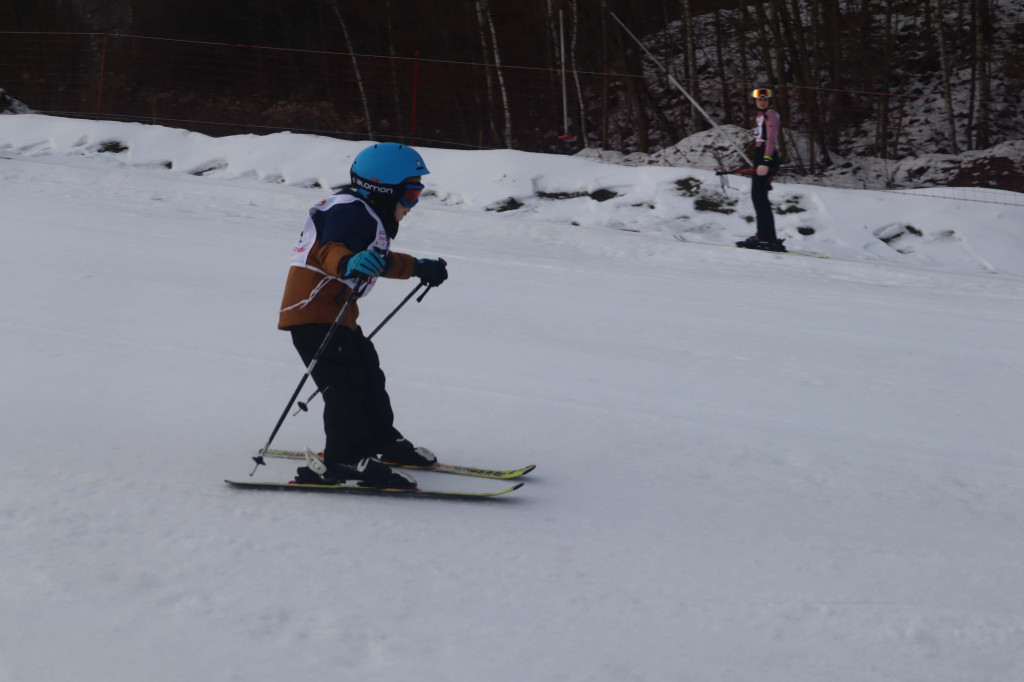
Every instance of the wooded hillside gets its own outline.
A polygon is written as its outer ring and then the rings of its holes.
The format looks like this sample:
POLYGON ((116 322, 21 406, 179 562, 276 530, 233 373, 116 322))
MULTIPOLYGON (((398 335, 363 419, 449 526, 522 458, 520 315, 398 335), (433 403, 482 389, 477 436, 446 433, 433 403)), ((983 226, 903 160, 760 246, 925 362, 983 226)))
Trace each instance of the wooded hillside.
MULTIPOLYGON (((440 0, 415 3, 381 0, 367 4, 341 0, 246 0, 8 0, 0 6, 0 30, 108 33, 349 54, 362 102, 353 114, 367 134, 387 133, 380 120, 395 126, 410 92, 404 80, 359 68, 359 59, 369 56, 434 60, 439 63, 484 65, 476 96, 487 101, 488 124, 439 135, 438 140, 460 145, 549 149, 562 124, 561 77, 564 45, 568 118, 577 150, 585 144, 624 151, 655 151, 708 126, 705 121, 610 16, 612 11, 666 63, 672 73, 721 123, 747 124, 749 85, 762 84, 775 88, 789 124, 807 138, 816 162, 829 163, 831 153, 859 153, 891 159, 921 152, 957 153, 1020 137, 1020 95, 1024 82, 1024 3, 1020 0, 781 0, 708 2, 701 0, 440 0), (505 80, 511 68, 542 70, 551 92, 542 115, 529 100, 533 88, 513 92, 505 80), (384 116, 370 100, 366 78, 387 82, 394 109, 384 116)), ((203 83, 203 71, 194 72, 190 85, 197 92, 222 86, 203 83)), ((0 83, 17 98, 18 83, 0 83)), ((451 91, 439 91, 435 97, 453 99, 451 91)), ((289 106, 304 106, 299 95, 289 106)))

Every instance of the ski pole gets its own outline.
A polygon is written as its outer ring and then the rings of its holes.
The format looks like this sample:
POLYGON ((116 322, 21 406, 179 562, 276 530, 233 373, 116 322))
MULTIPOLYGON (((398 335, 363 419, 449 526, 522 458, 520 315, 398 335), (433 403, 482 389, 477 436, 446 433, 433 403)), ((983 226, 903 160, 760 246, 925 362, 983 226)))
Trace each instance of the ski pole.
POLYGON ((427 286, 427 290, 417 299, 417 303, 421 301, 432 287, 425 284, 422 280, 380 323, 370 334, 367 338, 372 339, 385 325, 391 319, 396 315, 399 311, 422 287, 427 286))
MULTIPOLYGON (((422 287, 427 286, 426 290, 417 298, 417 302, 421 302, 433 285, 426 285, 422 280, 370 334, 367 339, 371 339, 384 327, 387 322, 395 316, 398 312, 422 287)), ((312 401, 315 397, 323 391, 319 387, 304 401, 299 401, 297 404, 299 409, 294 412, 292 416, 296 416, 301 411, 308 411, 308 403, 312 401)))
MULTIPOLYGON (((774 171, 773 175, 809 175, 814 172, 806 166, 798 164, 790 164, 780 166, 774 171)), ((722 176, 731 174, 742 175, 751 175, 756 173, 756 168, 751 168, 742 167, 733 169, 716 171, 716 175, 722 176)))
POLYGON ((258 455, 252 458, 256 464, 250 476, 254 475, 258 467, 265 464, 264 456, 277 434, 306 381, 311 375, 316 365, 328 346, 348 308, 361 292, 362 286, 355 286, 348 297, 306 369, 304 374, 263 448, 259 450, 258 455))

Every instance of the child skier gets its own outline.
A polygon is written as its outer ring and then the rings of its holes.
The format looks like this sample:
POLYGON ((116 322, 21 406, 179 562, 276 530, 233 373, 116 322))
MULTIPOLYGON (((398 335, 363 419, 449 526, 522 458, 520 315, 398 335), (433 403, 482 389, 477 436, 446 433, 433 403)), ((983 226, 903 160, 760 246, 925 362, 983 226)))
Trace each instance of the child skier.
POLYGON ((420 154, 409 146, 393 143, 378 143, 358 153, 351 167, 351 185, 312 207, 292 255, 279 318, 279 329, 288 330, 303 362, 309 365, 345 304, 349 305, 311 375, 324 397, 323 419, 326 438, 323 474, 302 466, 297 473, 295 483, 319 483, 357 480, 374 487, 414 489, 417 482, 406 473, 392 470, 386 463, 431 466, 436 460, 429 451, 416 448, 394 427, 394 416, 376 350, 358 326, 358 298, 366 297, 379 277, 402 279, 418 276, 427 286, 438 286, 448 278, 445 261, 441 259, 419 259, 390 249, 401 222, 415 206, 424 187, 420 179, 429 172, 420 154))

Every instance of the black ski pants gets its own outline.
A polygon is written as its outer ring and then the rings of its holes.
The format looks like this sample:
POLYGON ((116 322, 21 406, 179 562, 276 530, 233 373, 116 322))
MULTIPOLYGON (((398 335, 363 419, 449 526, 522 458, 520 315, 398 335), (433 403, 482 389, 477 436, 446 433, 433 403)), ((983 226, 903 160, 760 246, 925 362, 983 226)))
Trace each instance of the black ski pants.
POLYGON ((768 195, 771 184, 772 173, 770 171, 767 175, 760 176, 755 173, 752 177, 751 196, 756 216, 757 238, 762 241, 773 241, 777 240, 774 217, 768 195))
MULTIPOLYGON (((324 399, 323 421, 326 438, 324 461, 329 467, 338 464, 354 465, 362 458, 373 455, 381 444, 399 438, 400 434, 393 428, 394 416, 376 350, 371 341, 364 336, 361 330, 339 326, 313 371, 312 376, 324 399)), ((308 366, 330 328, 328 324, 310 324, 291 327, 292 340, 304 363, 308 366)))

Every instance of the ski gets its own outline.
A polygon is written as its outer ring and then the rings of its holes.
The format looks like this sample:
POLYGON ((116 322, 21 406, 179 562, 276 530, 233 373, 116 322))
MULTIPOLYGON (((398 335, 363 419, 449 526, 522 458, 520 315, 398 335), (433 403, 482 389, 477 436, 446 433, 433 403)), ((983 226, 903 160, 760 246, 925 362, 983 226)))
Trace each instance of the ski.
POLYGON ((708 246, 716 246, 734 248, 741 248, 750 251, 762 251, 768 253, 776 253, 782 255, 786 254, 800 256, 822 259, 829 259, 828 255, 822 253, 806 251, 795 251, 791 250, 781 251, 773 251, 765 249, 753 249, 739 246, 735 244, 694 241, 686 238, 680 235, 672 235, 676 240, 684 243, 708 246))
POLYGON ((783 251, 776 251, 771 249, 767 249, 744 246, 735 243, 734 247, 754 251, 761 251, 769 253, 777 253, 783 255, 787 254, 792 255, 808 257, 824 259, 828 259, 828 256, 824 254, 813 252, 785 250, 783 251))
MULTIPOLYGON (((439 462, 432 466, 422 467, 423 466, 400 465, 394 464, 384 461, 390 466, 397 468, 425 471, 492 479, 507 480, 519 478, 534 470, 537 465, 530 465, 516 469, 493 469, 447 464, 439 462)), ((262 455, 268 457, 296 460, 305 460, 305 455, 303 451, 276 449, 267 449, 262 455)))
POLYGON ((389 496, 404 496, 440 499, 456 499, 471 500, 495 498, 517 490, 526 484, 521 482, 503 490, 487 492, 463 492, 416 489, 377 488, 348 484, 298 484, 290 482, 267 482, 226 480, 225 482, 234 487, 249 489, 301 492, 343 493, 389 496))

